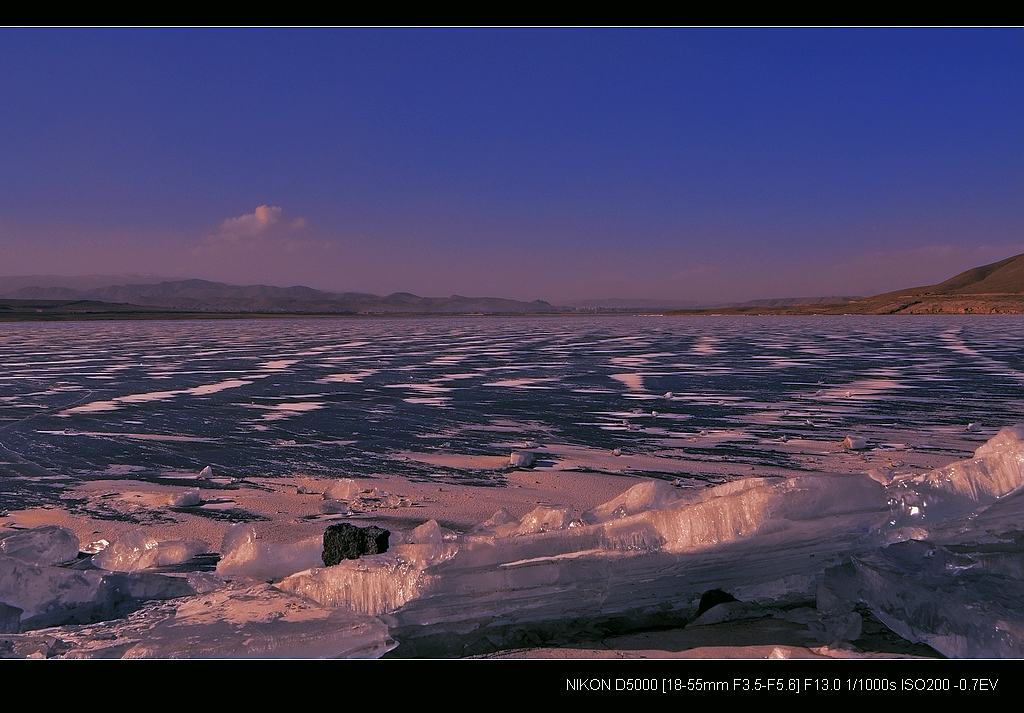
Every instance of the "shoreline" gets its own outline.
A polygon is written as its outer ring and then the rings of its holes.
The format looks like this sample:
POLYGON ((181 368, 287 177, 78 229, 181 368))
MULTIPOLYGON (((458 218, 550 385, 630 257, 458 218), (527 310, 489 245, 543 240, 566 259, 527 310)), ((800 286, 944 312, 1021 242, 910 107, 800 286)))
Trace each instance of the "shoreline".
POLYGON ((20 315, 0 314, 0 323, 16 324, 31 323, 43 324, 73 322, 162 322, 202 321, 289 320, 347 319, 358 320, 403 319, 469 319, 624 318, 774 318, 828 317, 833 318, 949 318, 958 317, 981 318, 1024 317, 1023 310, 1008 312, 921 312, 875 313, 827 312, 809 311, 805 312, 785 311, 774 312, 754 311, 696 311, 576 312, 510 313, 371 313, 362 314, 340 313, 246 313, 222 312, 86 313, 43 315, 20 315))

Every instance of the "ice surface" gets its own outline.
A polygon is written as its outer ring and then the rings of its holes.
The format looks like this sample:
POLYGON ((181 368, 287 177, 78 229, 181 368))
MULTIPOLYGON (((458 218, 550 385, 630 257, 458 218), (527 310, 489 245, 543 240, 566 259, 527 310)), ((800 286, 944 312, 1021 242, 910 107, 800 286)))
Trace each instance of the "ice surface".
POLYGON ((5 536, 0 542, 0 553, 28 563, 44 565, 51 565, 69 562, 77 558, 79 551, 79 541, 76 535, 68 529, 54 525, 34 528, 5 536))
MULTIPOLYGON (((409 655, 459 655, 522 645, 543 637, 578 636, 581 628, 609 621, 666 627, 692 619, 702 595, 710 589, 725 589, 742 602, 705 616, 705 621, 756 614, 759 607, 789 608, 817 601, 811 622, 830 640, 847 641, 859 635, 863 605, 899 635, 952 656, 1024 656, 1024 427, 1004 428, 970 458, 921 475, 901 475, 897 469, 861 474, 800 473, 786 477, 751 477, 701 489, 680 489, 661 481, 644 481, 586 513, 541 504, 518 519, 503 509, 462 537, 432 520, 398 534, 390 551, 322 568, 320 537, 282 544, 262 541, 253 525, 234 525, 224 538, 216 576, 175 580, 155 573, 115 574, 30 565, 0 554, 0 604, 24 610, 18 624, 85 620, 141 600, 204 591, 204 596, 146 608, 130 618, 140 624, 115 643, 85 645, 81 655, 141 656, 206 655, 349 655, 377 655, 392 645, 377 616, 409 655), (219 577, 277 581, 273 587, 233 581, 226 584, 219 577), (205 641, 210 644, 187 651, 190 641, 205 641), (219 616, 204 619, 204 604, 219 616)), ((126 538, 96 556, 97 561, 124 551, 132 562, 143 561, 149 540, 126 538)), ((355 507, 387 493, 352 491, 353 482, 339 485, 355 507)))
POLYGON ((320 536, 292 543, 272 543, 260 540, 253 526, 241 523, 228 530, 222 543, 221 558, 217 565, 217 572, 223 576, 252 578, 269 581, 322 564, 323 543, 320 536))

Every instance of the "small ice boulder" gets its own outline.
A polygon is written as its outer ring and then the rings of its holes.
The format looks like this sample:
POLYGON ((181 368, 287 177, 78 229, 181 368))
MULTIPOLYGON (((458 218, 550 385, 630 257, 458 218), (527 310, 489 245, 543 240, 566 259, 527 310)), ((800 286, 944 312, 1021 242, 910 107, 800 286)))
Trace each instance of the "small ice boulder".
POLYGON ((347 502, 340 500, 322 500, 320 507, 320 512, 323 514, 334 514, 347 515, 351 513, 351 508, 347 502))
POLYGON ((388 551, 390 531, 376 526, 363 528, 346 523, 329 526, 323 535, 323 545, 322 560, 324 565, 329 567, 337 564, 345 559, 357 559, 364 555, 371 555, 384 553, 388 551))
POLYGON ((200 479, 207 480, 212 480, 215 476, 214 472, 211 466, 207 465, 200 472, 198 476, 200 479))
POLYGON ((169 504, 173 507, 194 507, 199 505, 203 502, 198 488, 184 491, 180 493, 171 496, 169 504))
POLYGON ((323 499, 328 500, 350 500, 357 499, 364 492, 364 488, 351 479, 340 479, 332 483, 323 494, 323 499))
POLYGON ((69 562, 77 558, 79 551, 79 540, 73 532, 66 528, 54 525, 50 525, 17 532, 0 539, 0 553, 10 556, 23 562, 41 565, 54 565, 69 562))
POLYGON ((573 521, 577 519, 574 511, 569 508, 560 508, 545 506, 539 506, 524 515, 516 527, 506 534, 499 529, 498 536, 519 535, 526 535, 568 528, 573 521))
POLYGON ((862 437, 849 435, 844 438, 842 446, 848 450, 862 450, 868 448, 867 440, 862 437))
POLYGON ((406 539, 407 543, 413 544, 434 545, 442 544, 443 542, 455 540, 457 536, 455 532, 446 528, 441 527, 436 520, 428 520, 411 531, 406 539))
POLYGON ((631 487, 623 493, 586 513, 585 518, 586 522, 606 522, 648 511, 660 509, 676 503, 680 499, 680 495, 672 485, 664 481, 656 480, 639 483, 631 487))
POLYGON ((622 451, 621 448, 616 448, 611 451, 612 456, 618 457, 622 455, 622 451))
POLYGON ((669 391, 663 395, 663 398, 667 400, 671 400, 674 396, 673 392, 669 391))
POLYGON ((489 518, 475 526, 471 531, 474 534, 492 536, 500 528, 504 528, 518 524, 518 519, 513 516, 507 509, 502 508, 497 511, 489 518))
POLYGON ((980 430, 982 424, 974 422, 971 422, 966 425, 965 430, 969 432, 974 432, 980 430))
POLYGON ((510 455, 509 462, 509 466, 513 468, 529 468, 533 466, 536 460, 536 454, 530 451, 513 451, 510 455))
POLYGON ((130 572, 157 567, 178 565, 210 550, 209 544, 199 539, 185 539, 161 541, 143 531, 137 530, 129 533, 93 557, 93 562, 97 567, 110 571, 130 572))

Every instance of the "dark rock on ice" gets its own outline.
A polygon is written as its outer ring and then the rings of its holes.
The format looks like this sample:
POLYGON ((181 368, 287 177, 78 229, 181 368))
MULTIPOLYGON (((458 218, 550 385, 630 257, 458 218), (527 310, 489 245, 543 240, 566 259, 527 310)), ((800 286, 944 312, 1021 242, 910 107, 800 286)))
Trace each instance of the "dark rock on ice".
POLYGON ((388 550, 390 531, 374 526, 362 528, 346 523, 329 526, 324 534, 322 558, 325 566, 333 566, 345 559, 356 559, 363 555, 368 555, 384 553, 388 550))

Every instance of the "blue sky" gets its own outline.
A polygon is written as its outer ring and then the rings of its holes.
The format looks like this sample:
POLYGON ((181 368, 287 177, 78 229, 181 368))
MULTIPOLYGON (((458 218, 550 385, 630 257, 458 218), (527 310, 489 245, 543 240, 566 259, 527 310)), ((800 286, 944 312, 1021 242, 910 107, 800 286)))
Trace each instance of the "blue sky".
POLYGON ((0 274, 135 272, 382 292, 489 294, 561 300, 597 297, 650 297, 697 301, 811 294, 861 294, 944 278, 950 272, 1024 251, 1024 82, 1024 30, 1000 29, 7 29, 0 35, 0 274))

